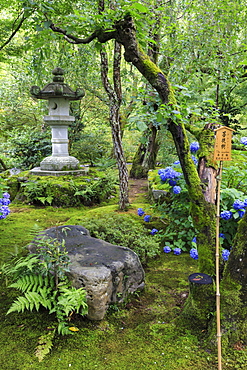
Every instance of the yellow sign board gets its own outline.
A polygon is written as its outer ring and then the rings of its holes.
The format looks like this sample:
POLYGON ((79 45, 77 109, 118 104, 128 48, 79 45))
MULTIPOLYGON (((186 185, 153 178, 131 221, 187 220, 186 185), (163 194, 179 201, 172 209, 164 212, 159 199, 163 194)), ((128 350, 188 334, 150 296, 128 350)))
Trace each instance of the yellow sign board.
POLYGON ((224 126, 221 127, 215 130, 216 134, 215 144, 214 151, 214 161, 227 161, 231 160, 231 156, 232 138, 232 133, 234 130, 228 127, 224 126))

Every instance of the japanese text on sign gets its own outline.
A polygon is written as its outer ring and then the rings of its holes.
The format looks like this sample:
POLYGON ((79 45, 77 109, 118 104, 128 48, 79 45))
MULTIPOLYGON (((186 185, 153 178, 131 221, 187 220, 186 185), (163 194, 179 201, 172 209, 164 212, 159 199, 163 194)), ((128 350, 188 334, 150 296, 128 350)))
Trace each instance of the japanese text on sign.
POLYGON ((233 130, 229 128, 224 126, 216 130, 216 138, 214 152, 214 160, 217 161, 227 161, 231 160, 231 150, 232 132, 233 130))

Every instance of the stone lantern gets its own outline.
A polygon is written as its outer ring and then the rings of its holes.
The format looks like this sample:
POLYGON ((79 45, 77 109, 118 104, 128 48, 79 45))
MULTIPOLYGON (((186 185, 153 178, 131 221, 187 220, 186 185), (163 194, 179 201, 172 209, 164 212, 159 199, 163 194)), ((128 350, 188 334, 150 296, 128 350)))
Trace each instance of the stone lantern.
POLYGON ((57 67, 52 72, 54 76, 53 81, 45 86, 42 90, 37 86, 32 86, 30 91, 32 96, 37 99, 41 99, 48 100, 49 108, 49 115, 44 116, 44 122, 51 126, 52 134, 52 155, 46 158, 40 163, 40 167, 32 169, 30 173, 41 175, 61 175, 75 173, 83 173, 86 171, 79 168, 79 161, 74 157, 69 155, 68 148, 68 126, 72 124, 75 120, 75 117, 69 115, 70 101, 79 100, 85 95, 84 90, 79 88, 74 92, 64 81, 64 73, 63 69, 57 67))

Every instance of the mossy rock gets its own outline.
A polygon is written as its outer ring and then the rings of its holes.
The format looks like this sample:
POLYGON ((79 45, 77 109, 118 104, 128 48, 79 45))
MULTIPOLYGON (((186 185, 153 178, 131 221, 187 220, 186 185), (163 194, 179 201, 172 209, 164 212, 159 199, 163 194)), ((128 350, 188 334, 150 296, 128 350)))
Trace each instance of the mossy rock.
POLYGON ((107 200, 111 196, 116 195, 116 183, 112 178, 104 177, 99 177, 69 176, 63 176, 59 177, 53 176, 38 176, 30 175, 29 172, 24 172, 7 178, 7 184, 9 188, 9 192, 11 196, 12 202, 21 202, 36 205, 50 205, 60 207, 60 206, 67 207, 84 205, 89 206, 100 203, 107 200))

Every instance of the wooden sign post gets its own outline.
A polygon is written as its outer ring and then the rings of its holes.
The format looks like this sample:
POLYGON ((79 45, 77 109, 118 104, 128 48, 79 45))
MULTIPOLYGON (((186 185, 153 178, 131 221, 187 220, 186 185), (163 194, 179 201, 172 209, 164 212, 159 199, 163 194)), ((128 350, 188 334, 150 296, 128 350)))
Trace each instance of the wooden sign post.
POLYGON ((221 336, 220 313, 220 306, 219 273, 219 232, 220 210, 220 191, 221 179, 222 173, 223 161, 227 161, 231 160, 232 133, 234 130, 228 127, 224 126, 214 130, 216 131, 216 135, 214 151, 214 161, 220 161, 220 166, 219 175, 217 178, 217 198, 216 233, 216 286, 216 309, 217 331, 217 335, 218 357, 218 370, 222 370, 221 353, 221 336))
POLYGON ((216 134, 216 137, 214 151, 214 161, 227 161, 231 160, 232 133, 234 130, 228 127, 224 126, 215 130, 216 134))

